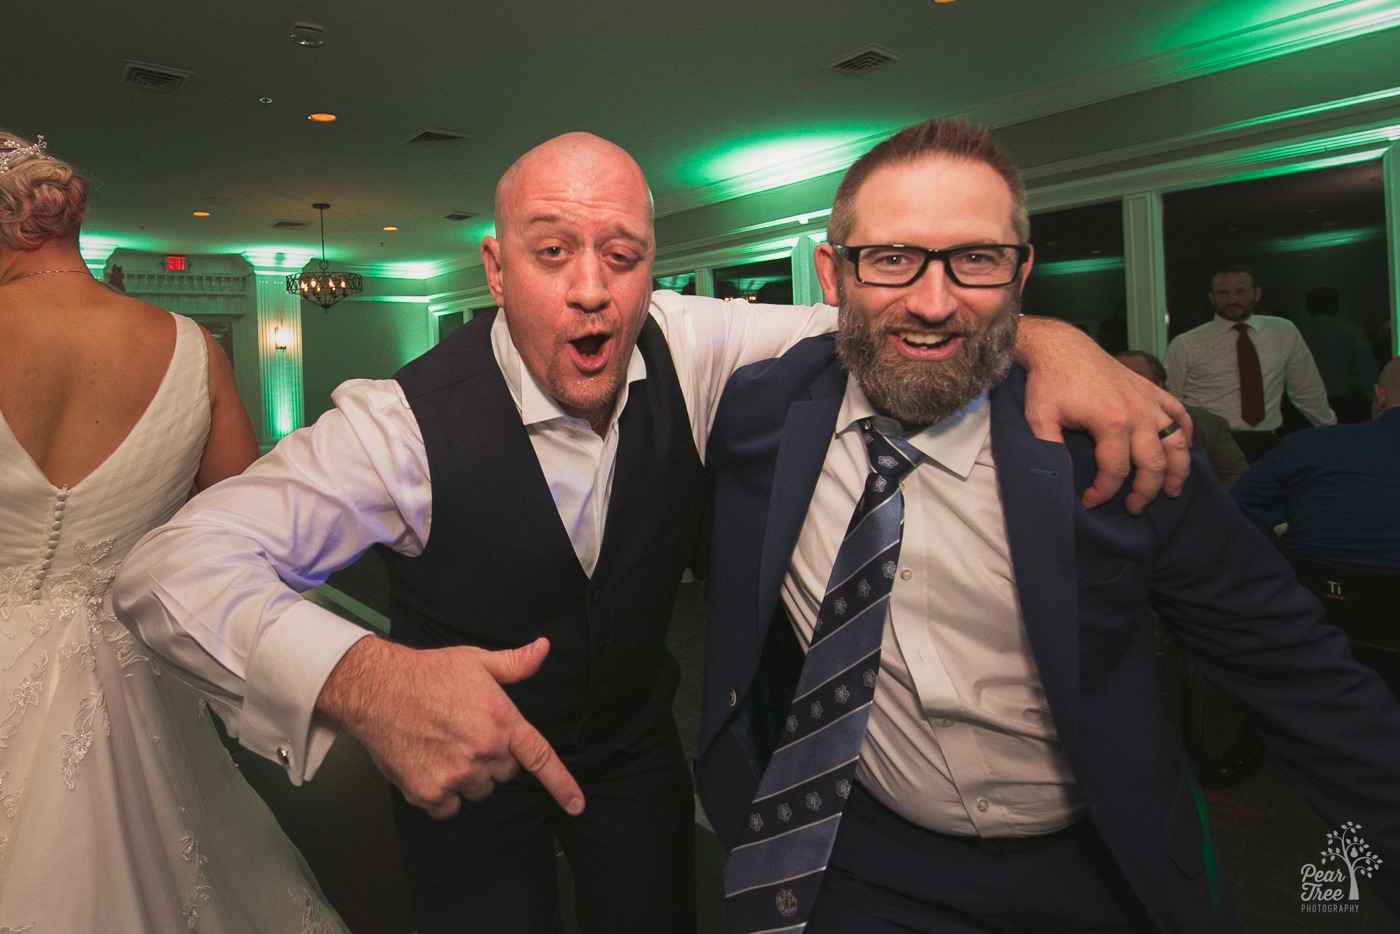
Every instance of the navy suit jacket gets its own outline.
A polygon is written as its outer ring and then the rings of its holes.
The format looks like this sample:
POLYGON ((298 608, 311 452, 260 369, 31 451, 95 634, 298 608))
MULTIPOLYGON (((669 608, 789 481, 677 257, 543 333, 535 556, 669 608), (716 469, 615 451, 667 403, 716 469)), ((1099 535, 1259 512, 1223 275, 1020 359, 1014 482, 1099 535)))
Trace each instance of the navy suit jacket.
MULTIPOLYGON (((1202 458, 1193 454, 1192 475, 1179 499, 1160 497, 1138 518, 1126 513, 1122 497, 1089 512, 1078 502, 1095 469, 1090 439, 1071 434, 1063 445, 1035 439, 1023 416, 1024 373, 1016 367, 991 394, 991 436, 1020 608, 1053 718, 1091 817, 1140 900, 1162 929, 1172 931, 1232 930, 1237 926, 1219 891, 1204 825, 1205 805, 1163 710, 1148 599, 1210 679, 1243 699, 1260 717, 1271 750, 1330 825, 1353 820, 1385 863, 1373 879, 1393 907, 1400 903, 1400 711, 1383 682, 1351 659, 1345 635, 1325 625, 1317 601, 1299 586, 1278 552, 1241 516, 1202 458)), ((698 777, 701 799, 720 839, 733 846, 795 683, 794 644, 778 595, 833 433, 846 382, 830 336, 804 340, 781 358, 743 368, 732 379, 721 402, 709 445, 709 465, 716 478, 715 533, 698 777)), ((1317 863, 1326 839, 1299 861, 1317 863)))

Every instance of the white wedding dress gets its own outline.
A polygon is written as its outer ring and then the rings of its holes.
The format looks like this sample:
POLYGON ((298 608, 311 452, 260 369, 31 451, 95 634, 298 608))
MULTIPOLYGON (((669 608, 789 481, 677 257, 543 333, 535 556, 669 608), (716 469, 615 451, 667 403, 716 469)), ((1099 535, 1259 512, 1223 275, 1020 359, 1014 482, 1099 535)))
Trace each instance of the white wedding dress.
POLYGON ((145 532, 167 520, 189 495, 209 429, 207 358, 202 336, 193 321, 176 316, 177 343, 168 371, 147 411, 116 451, 72 489, 52 486, 0 417, 0 932, 125 934, 294 932, 328 934, 345 930, 297 852, 220 743, 206 705, 157 661, 113 615, 108 591, 121 560, 145 532))

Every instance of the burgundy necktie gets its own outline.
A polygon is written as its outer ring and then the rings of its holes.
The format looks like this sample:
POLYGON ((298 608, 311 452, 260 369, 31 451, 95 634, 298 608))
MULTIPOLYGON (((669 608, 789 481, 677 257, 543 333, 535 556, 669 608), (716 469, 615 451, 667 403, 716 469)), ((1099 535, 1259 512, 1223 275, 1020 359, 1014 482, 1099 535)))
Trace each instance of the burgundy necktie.
POLYGON ((1265 414, 1263 396, 1262 374, 1258 353, 1248 333, 1248 325, 1242 322, 1232 326, 1238 333, 1236 348, 1239 376, 1239 389, 1242 420, 1251 426, 1256 426, 1262 422, 1265 414))

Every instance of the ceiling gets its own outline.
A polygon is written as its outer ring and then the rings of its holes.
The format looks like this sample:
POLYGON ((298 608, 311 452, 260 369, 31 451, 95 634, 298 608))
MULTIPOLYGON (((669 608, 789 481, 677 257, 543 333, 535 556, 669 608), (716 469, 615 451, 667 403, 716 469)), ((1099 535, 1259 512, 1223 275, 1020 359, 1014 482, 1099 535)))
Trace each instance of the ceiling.
POLYGON ((815 164, 811 156, 863 147, 871 137, 934 114, 971 112, 1131 62, 1148 75, 1206 42, 1281 21, 1301 11, 1358 5, 1300 0, 1179 0, 1151 3, 1116 0, 784 0, 718 0, 692 5, 639 0, 536 0, 532 2, 253 0, 217 4, 170 0, 85 0, 67 4, 13 3, 6 9, 0 125, 23 135, 45 134, 54 154, 75 164, 97 182, 84 241, 162 253, 285 252, 299 263, 321 249, 314 202, 326 202, 327 258, 365 270, 444 268, 472 256, 489 221, 495 179, 526 148, 562 131, 584 128, 616 141, 635 155, 650 178, 661 212, 704 201, 783 166, 815 164), (143 89, 121 82, 126 61, 188 73, 174 94, 143 89), (822 67, 873 44, 900 57, 858 78, 822 67), (288 38, 296 22, 322 26, 324 47, 302 48, 288 38), (424 129, 471 136, 451 147, 407 144, 424 129), (335 124, 310 123, 311 112, 337 113, 335 124), (463 222, 443 219, 454 212, 477 215, 463 222), (279 222, 305 223, 302 229, 275 229, 279 222))

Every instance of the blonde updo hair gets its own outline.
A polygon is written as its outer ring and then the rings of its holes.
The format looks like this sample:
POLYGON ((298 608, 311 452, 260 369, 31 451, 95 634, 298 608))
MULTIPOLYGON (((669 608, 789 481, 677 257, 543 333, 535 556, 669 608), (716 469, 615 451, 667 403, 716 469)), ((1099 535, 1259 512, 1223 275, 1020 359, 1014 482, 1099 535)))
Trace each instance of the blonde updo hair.
MULTIPOLYGON (((47 241, 67 239, 76 236, 87 209, 88 184, 73 167, 42 152, 32 150, 22 155, 12 155, 8 162, 8 170, 0 175, 0 244, 11 250, 24 251, 36 249, 47 241)), ((31 148, 31 142, 0 129, 0 153, 31 148)))

